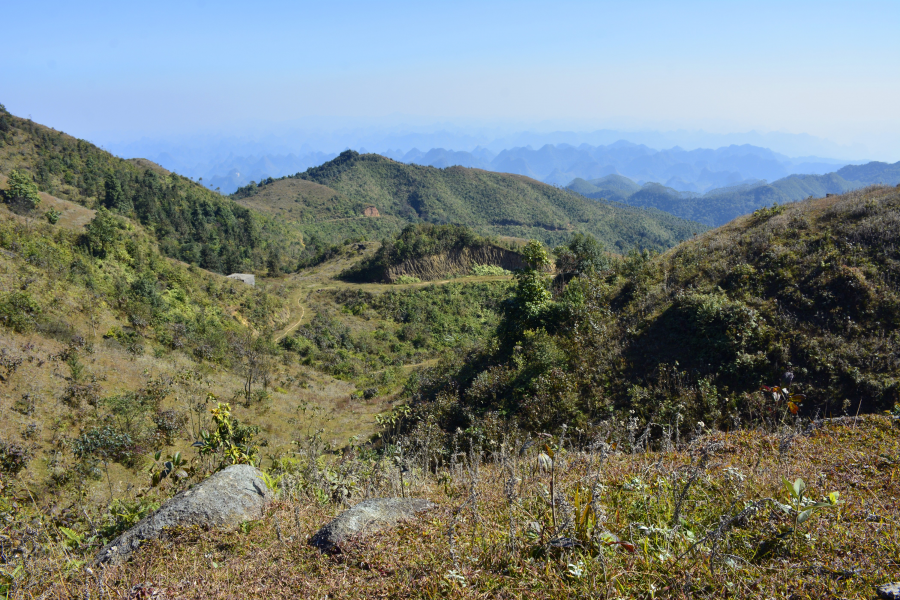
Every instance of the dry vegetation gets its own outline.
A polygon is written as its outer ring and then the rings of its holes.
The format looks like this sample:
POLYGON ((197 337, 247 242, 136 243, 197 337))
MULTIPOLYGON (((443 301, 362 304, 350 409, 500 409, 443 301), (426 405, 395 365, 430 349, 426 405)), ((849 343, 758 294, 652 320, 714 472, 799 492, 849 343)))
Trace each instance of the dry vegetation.
POLYGON ((577 431, 561 438, 504 436, 479 442, 459 433, 449 462, 437 461, 426 435, 391 439, 390 450, 380 459, 356 447, 310 462, 308 454, 280 462, 279 499, 262 521, 243 524, 237 531, 180 530, 143 548, 126 566, 106 568, 85 566, 96 548, 76 544, 59 533, 50 516, 9 507, 4 550, 22 568, 12 581, 15 598, 142 598, 327 597, 331 598, 416 597, 779 598, 872 597, 873 586, 900 576, 900 536, 897 498, 900 494, 900 430, 890 417, 868 417, 816 423, 797 421, 774 431, 702 432, 688 442, 663 438, 657 450, 647 450, 644 439, 626 423, 601 423, 590 436, 577 431), (305 543, 315 530, 345 507, 366 496, 402 495, 430 498, 441 506, 421 519, 358 542, 342 554, 325 556, 305 543), (793 530, 797 514, 783 479, 804 479, 811 502, 838 491, 839 500, 793 530))

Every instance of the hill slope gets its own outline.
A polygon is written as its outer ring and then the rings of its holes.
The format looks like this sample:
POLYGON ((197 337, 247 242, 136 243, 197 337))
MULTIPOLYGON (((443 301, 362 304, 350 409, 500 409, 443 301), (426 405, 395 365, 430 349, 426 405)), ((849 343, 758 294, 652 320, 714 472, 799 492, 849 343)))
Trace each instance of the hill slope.
POLYGON ((140 223, 159 240, 160 248, 164 254, 217 272, 262 271, 267 263, 280 262, 279 256, 302 244, 300 237, 277 221, 254 213, 188 179, 169 172, 152 162, 141 159, 123 160, 87 142, 10 114, 0 104, 0 173, 8 174, 13 168, 30 174, 42 192, 92 208, 105 207, 140 223))
POLYGON ((461 410, 447 407, 446 396, 438 410, 426 401, 420 406, 451 429, 473 425, 458 420, 464 412, 498 410, 517 415, 525 425, 537 430, 596 421, 619 411, 634 410, 642 420, 673 425, 701 421, 722 426, 750 418, 757 420, 786 414, 786 406, 759 397, 760 384, 777 385, 784 371, 794 371, 796 387, 808 396, 802 410, 811 415, 888 409, 900 398, 900 188, 875 187, 837 197, 804 201, 773 209, 764 209, 687 242, 656 258, 633 253, 600 275, 573 280, 538 317, 526 319, 511 311, 494 348, 448 366, 421 389, 423 402, 452 387, 461 410))
MULTIPOLYGON (((386 231, 397 232, 407 223, 423 222, 464 224, 483 234, 539 239, 550 244, 559 244, 576 232, 591 233, 611 248, 623 251, 632 247, 665 249, 701 230, 697 225, 657 211, 647 211, 616 204, 589 201, 576 194, 547 185, 526 177, 458 167, 443 169, 404 164, 373 154, 363 155, 348 150, 332 161, 291 178, 265 182, 250 192, 240 190, 235 196, 246 206, 269 211, 291 199, 295 202, 294 217, 279 213, 301 225, 314 223, 320 235, 347 237, 349 231, 365 230, 375 234, 386 231), (366 207, 374 207, 379 217, 363 217, 366 207), (297 183, 297 177, 307 183, 297 183)), ((305 226, 302 230, 310 233, 311 227, 305 226)))

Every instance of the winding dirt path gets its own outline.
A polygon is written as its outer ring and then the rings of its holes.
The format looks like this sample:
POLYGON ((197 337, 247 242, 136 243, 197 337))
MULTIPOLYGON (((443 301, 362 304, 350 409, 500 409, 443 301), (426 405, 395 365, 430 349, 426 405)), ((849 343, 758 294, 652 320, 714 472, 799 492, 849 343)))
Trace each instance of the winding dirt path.
POLYGON ((297 298, 297 303, 301 310, 300 318, 293 324, 286 329, 277 337, 275 341, 278 342, 298 327, 300 326, 305 315, 305 308, 301 302, 302 294, 297 298))

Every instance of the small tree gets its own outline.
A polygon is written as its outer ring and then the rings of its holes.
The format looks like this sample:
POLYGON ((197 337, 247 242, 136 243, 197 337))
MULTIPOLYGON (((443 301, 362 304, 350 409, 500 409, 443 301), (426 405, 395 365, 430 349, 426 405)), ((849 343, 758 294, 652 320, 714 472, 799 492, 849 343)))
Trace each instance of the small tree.
POLYGON ((252 386, 261 380, 264 388, 267 387, 272 366, 271 358, 266 344, 267 340, 261 336, 255 335, 248 330, 245 336, 234 335, 231 340, 232 351, 239 360, 237 371, 242 376, 244 383, 243 389, 246 405, 250 404, 253 394, 252 386))
POLYGON ((552 297, 549 287, 549 278, 547 274, 552 264, 545 247, 538 241, 532 240, 523 248, 522 255, 527 267, 516 272, 515 276, 517 281, 515 301, 518 319, 521 324, 526 324, 536 319, 549 307, 552 297))
POLYGON ((36 209, 39 205, 41 201, 37 186, 31 178, 25 173, 13 169, 8 176, 8 188, 4 194, 5 201, 12 207, 25 211, 31 211, 36 209))
POLYGON ((118 240, 118 222, 114 215, 105 208, 100 208, 93 219, 86 226, 85 243, 94 255, 101 257, 105 257, 113 248, 118 240))
POLYGON ((219 463, 216 467, 217 470, 232 464, 254 464, 257 460, 258 447, 252 444, 253 438, 259 431, 258 427, 242 425, 236 418, 232 417, 230 404, 218 402, 216 408, 209 410, 216 427, 212 432, 201 431, 200 439, 192 445, 197 448, 201 456, 219 456, 219 463))

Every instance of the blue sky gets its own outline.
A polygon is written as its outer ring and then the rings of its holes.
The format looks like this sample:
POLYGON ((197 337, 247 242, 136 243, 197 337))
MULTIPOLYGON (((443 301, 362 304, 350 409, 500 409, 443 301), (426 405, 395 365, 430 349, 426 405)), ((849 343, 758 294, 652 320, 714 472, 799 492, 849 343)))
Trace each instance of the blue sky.
POLYGON ((697 129, 720 132, 756 130, 807 133, 866 151, 873 158, 900 160, 900 2, 736 2, 596 2, 211 2, 3 2, 3 35, 0 39, 0 100, 13 113, 98 141, 199 132, 219 132, 326 116, 346 118, 348 123, 426 122, 430 120, 459 124, 592 128, 697 129))

